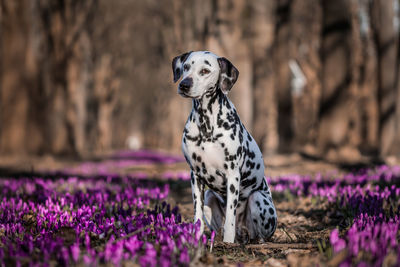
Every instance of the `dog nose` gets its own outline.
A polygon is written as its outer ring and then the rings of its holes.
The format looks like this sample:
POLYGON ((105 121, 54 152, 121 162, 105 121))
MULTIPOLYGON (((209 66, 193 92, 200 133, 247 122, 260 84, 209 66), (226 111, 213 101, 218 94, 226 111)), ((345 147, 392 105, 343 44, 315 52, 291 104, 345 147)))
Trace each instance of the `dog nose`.
POLYGON ((193 84, 193 79, 189 77, 181 81, 179 85, 179 89, 183 91, 188 91, 191 87, 193 84))

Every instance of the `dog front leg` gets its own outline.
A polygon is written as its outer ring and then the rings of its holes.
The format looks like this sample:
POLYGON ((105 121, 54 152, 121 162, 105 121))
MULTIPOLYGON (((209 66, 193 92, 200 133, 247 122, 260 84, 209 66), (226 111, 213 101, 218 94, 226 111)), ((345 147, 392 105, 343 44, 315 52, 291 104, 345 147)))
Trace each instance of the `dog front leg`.
POLYGON ((240 177, 239 171, 233 173, 227 177, 227 199, 226 214, 224 228, 224 234, 223 241, 229 243, 234 243, 236 231, 236 209, 238 202, 239 195, 240 177))
POLYGON ((199 219, 201 224, 200 228, 200 232, 203 233, 204 229, 203 213, 204 205, 204 185, 205 184, 200 181, 200 177, 198 176, 192 171, 191 174, 191 180, 192 194, 194 206, 194 223, 196 223, 199 219))

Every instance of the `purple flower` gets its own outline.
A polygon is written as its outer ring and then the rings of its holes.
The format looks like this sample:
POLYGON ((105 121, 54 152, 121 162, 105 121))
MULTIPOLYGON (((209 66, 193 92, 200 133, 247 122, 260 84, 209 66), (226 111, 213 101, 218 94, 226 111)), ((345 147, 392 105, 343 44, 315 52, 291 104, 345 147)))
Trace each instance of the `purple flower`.
POLYGON ((339 233, 338 229, 335 229, 331 232, 330 237, 330 242, 332 245, 335 253, 339 252, 340 251, 346 247, 346 243, 343 239, 339 238, 339 233))
POLYGON ((188 264, 190 261, 190 260, 187 249, 188 248, 184 247, 179 257, 179 262, 184 264, 188 264))
POLYGON ((76 243, 74 244, 70 247, 70 248, 72 256, 72 259, 76 262, 78 262, 80 254, 80 250, 79 245, 80 244, 76 243))

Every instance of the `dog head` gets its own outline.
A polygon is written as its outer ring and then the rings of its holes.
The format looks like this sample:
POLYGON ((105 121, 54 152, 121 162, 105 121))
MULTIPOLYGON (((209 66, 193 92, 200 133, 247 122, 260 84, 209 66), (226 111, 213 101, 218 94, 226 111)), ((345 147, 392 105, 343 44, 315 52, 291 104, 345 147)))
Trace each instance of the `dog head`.
POLYGON ((190 51, 174 58, 172 62, 172 65, 174 77, 174 82, 177 82, 182 76, 182 80, 178 86, 178 92, 181 96, 199 99, 203 97, 206 94, 211 93, 219 88, 224 94, 228 93, 238 78, 239 72, 230 61, 223 57, 219 57, 212 53, 207 51, 198 51, 194 52, 190 51))

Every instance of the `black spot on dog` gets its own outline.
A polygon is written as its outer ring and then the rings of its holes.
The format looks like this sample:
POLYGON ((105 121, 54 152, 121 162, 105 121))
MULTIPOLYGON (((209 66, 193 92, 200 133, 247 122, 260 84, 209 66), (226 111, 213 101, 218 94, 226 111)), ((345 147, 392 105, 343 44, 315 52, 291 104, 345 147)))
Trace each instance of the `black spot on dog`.
POLYGON ((196 167, 196 172, 199 173, 200 171, 200 169, 197 165, 196 167))
POLYGON ((274 215, 274 210, 271 208, 269 208, 269 213, 272 215, 274 215))
POLYGON ((230 128, 229 124, 227 123, 229 122, 225 122, 224 121, 223 126, 225 129, 225 130, 229 130, 230 128))
POLYGON ((256 167, 257 170, 260 169, 260 164, 257 164, 256 167))
POLYGON ((263 201, 264 205, 269 206, 269 203, 264 199, 263 201))
POLYGON ((251 171, 247 171, 243 173, 242 176, 242 180, 246 179, 248 177, 251 175, 251 171))
POLYGON ((256 183, 256 177, 254 177, 251 179, 243 180, 241 184, 244 188, 248 188, 247 187, 251 186, 256 183))
MULTIPOLYGON (((264 193, 266 192, 261 192, 261 193, 264 198, 268 198, 268 196, 264 193)), ((265 182, 262 184, 261 185, 262 187, 265 182)))
POLYGON ((254 163, 249 160, 247 160, 246 165, 248 167, 252 169, 254 168, 255 164, 256 163, 254 163))
POLYGON ((235 188, 233 184, 231 184, 230 188, 230 192, 233 193, 235 192, 235 188))
POLYGON ((228 168, 227 164, 225 164, 223 165, 224 169, 228 169, 228 168))
POLYGON ((197 153, 194 153, 192 154, 192 158, 195 162, 197 157, 196 154, 197 153))
POLYGON ((211 183, 215 181, 215 177, 211 175, 210 176, 208 180, 210 184, 211 183))
POLYGON ((233 140, 235 140, 233 133, 232 135, 231 133, 230 138, 233 140))
POLYGON ((231 163, 231 169, 233 170, 235 166, 233 160, 231 163))
POLYGON ((256 202, 257 207, 261 207, 259 206, 261 205, 259 201, 256 201, 256 202))
POLYGON ((252 159, 256 158, 255 157, 255 153, 253 151, 249 151, 248 154, 248 156, 252 159))
POLYGON ((238 200, 236 198, 234 201, 234 206, 236 207, 238 203, 238 200))
POLYGON ((201 156, 197 156, 197 161, 201 162, 202 160, 201 156))
POLYGON ((206 60, 203 62, 207 65, 211 66, 211 64, 206 60))
POLYGON ((217 139, 223 136, 223 135, 224 134, 220 133, 216 135, 215 134, 215 139, 217 139))
POLYGON ((268 224, 271 224, 271 227, 274 228, 275 226, 275 220, 273 218, 269 218, 268 220, 268 224))
POLYGON ((183 66, 185 71, 189 71, 191 66, 188 64, 184 64, 184 66, 183 66))

